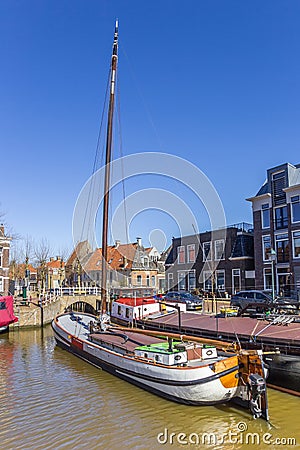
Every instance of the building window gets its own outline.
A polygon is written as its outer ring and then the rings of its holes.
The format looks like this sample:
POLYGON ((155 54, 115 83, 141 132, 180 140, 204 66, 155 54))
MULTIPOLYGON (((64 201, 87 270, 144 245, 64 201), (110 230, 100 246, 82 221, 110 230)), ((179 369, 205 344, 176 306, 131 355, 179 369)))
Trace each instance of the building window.
POLYGON ((187 257, 188 261, 186 262, 191 263, 195 262, 195 244, 191 244, 187 246, 187 257))
POLYGON ((149 261, 148 257, 144 257, 142 260, 143 264, 144 267, 148 267, 149 263, 149 261))
POLYGON ((208 271, 204 271, 203 274, 203 279, 204 279, 203 283, 203 287, 205 291, 212 291, 212 272, 208 271))
POLYGON ((0 247, 0 267, 2 267, 3 263, 3 247, 0 247))
POLYGON ((141 285, 142 281, 142 276, 141 275, 137 275, 137 285, 141 285))
POLYGON ((155 276, 153 275, 152 277, 151 275, 151 279, 152 287, 155 287, 156 283, 155 282, 155 276))
POLYGON ((0 277, 0 293, 3 293, 4 291, 4 284, 3 277, 0 277))
POLYGON ((300 231, 295 231, 297 232, 293 232, 293 257, 296 258, 300 258, 300 231))
POLYGON ((224 258, 224 240, 216 240, 215 243, 215 260, 225 259, 224 258))
POLYGON ((173 273, 168 273, 168 291, 172 289, 173 287, 173 273))
POLYGON ((185 280, 185 272, 178 272, 178 289, 180 290, 184 290, 186 289, 185 280))
POLYGON ((204 242, 203 245, 203 261, 210 261, 212 259, 211 254, 211 242, 204 242))
POLYGON ((269 261, 270 257, 271 247, 271 238, 268 234, 267 236, 263 236, 263 260, 265 261, 269 261))
POLYGON ((179 246, 178 249, 178 264, 184 264, 185 262, 185 247, 183 246, 179 246))
POLYGON ((270 226, 270 213, 269 204, 264 204, 262 205, 261 218, 262 224, 262 228, 269 228, 270 226))
POLYGON ((191 270, 193 271, 189 271, 188 276, 188 289, 191 290, 196 289, 196 277, 195 270, 191 270))
POLYGON ((295 197, 291 197, 291 201, 292 217, 292 222, 300 222, 300 196, 293 196, 295 197))
POLYGON ((287 206, 282 206, 284 207, 276 208, 275 211, 275 228, 276 230, 286 228, 288 227, 288 215, 287 206))
POLYGON ((221 291, 225 290, 225 271, 223 270, 217 270, 216 273, 216 282, 217 290, 221 291))
POLYGON ((268 268, 264 268, 264 289, 267 290, 272 290, 272 269, 268 268))
POLYGON ((146 284, 148 288, 150 285, 150 277, 148 274, 146 277, 146 284))
POLYGON ((282 234, 276 236, 276 242, 277 262, 279 263, 288 262, 289 260, 289 245, 288 234, 282 234))
POLYGON ((235 293, 241 290, 241 282, 240 269, 232 269, 232 292, 235 293))

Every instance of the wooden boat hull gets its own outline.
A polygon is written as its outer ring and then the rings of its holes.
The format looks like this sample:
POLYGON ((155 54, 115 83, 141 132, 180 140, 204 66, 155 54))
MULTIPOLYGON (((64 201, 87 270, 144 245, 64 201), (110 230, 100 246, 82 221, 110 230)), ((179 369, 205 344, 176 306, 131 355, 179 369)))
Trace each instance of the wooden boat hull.
MULTIPOLYGON (((249 407, 249 394, 247 386, 240 384, 240 363, 237 355, 227 357, 214 364, 207 363, 200 367, 168 367, 158 364, 141 361, 135 358, 120 354, 88 340, 86 329, 80 329, 78 324, 72 322, 69 327, 65 318, 68 314, 59 316, 53 321, 52 326, 57 343, 62 348, 70 352, 84 360, 124 380, 169 400, 190 405, 213 405, 227 402, 234 399, 245 407, 249 407)), ((87 326, 92 316, 85 314, 81 314, 82 320, 87 326)))

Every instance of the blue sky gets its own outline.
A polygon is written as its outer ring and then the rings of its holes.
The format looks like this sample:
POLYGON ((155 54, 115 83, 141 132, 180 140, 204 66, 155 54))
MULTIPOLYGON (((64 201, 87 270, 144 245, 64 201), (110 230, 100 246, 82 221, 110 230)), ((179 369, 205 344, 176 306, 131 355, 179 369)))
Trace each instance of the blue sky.
MULTIPOLYGON (((46 236, 55 251, 72 243, 72 217, 76 199, 92 171, 100 120, 107 80, 115 17, 119 19, 120 42, 119 55, 119 84, 123 155, 151 151, 168 153, 188 160, 204 172, 214 185, 222 201, 228 223, 252 222, 251 205, 244 199, 255 194, 265 179, 267 169, 287 161, 296 164, 300 162, 300 88, 300 26, 300 3, 296 0, 235 1, 231 0, 164 1, 48 0, 1 0, 0 5, 0 43, 1 59, 0 84, 0 138, 2 169, 1 210, 6 212, 6 221, 21 235, 32 235, 36 241, 46 236)), ((163 213, 154 209, 143 212, 132 218, 129 233, 130 241, 141 235, 146 245, 152 229, 160 228, 168 241, 179 233, 178 223, 163 213)), ((185 200, 197 218, 199 230, 208 228, 205 212, 185 186, 156 177, 147 176, 129 180, 125 194, 152 187, 163 187, 185 200)), ((119 205, 122 188, 113 193, 113 206, 119 205)), ((189 234, 191 223, 187 225, 182 231, 189 234)), ((120 156, 118 147, 114 156, 120 156)))

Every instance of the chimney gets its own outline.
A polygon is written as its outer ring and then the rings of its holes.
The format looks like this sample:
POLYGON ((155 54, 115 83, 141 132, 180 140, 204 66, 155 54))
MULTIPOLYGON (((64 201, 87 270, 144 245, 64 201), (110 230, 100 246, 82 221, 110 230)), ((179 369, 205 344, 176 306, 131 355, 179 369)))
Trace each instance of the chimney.
POLYGON ((50 262, 54 261, 54 257, 50 257, 50 262))
POLYGON ((116 240, 115 243, 115 248, 117 249, 118 248, 120 244, 120 240, 116 240))
POLYGON ((60 256, 56 256, 56 260, 59 261, 61 260, 61 257, 60 256))
POLYGON ((4 225, 2 222, 0 225, 0 235, 5 236, 4 233, 4 225))
POLYGON ((140 248, 142 245, 142 238, 138 237, 137 238, 137 243, 140 248))

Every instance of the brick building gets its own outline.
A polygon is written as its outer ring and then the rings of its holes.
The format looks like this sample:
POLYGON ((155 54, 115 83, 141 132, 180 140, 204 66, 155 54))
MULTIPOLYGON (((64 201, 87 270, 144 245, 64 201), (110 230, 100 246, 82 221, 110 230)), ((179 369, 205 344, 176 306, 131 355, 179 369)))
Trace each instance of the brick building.
POLYGON ((250 289, 254 287, 253 231, 253 227, 249 224, 242 223, 222 229, 178 238, 173 238, 171 250, 166 261, 166 284, 167 290, 190 290, 199 289, 222 296, 226 292, 230 294, 238 291, 242 289, 250 289))
POLYGON ((286 295, 294 295, 300 288, 300 164, 294 166, 288 162, 267 170, 267 179, 255 196, 246 200, 252 202, 254 229, 254 245, 256 288, 272 290, 273 286, 276 293, 282 293, 286 295))
POLYGON ((5 229, 3 223, 0 226, 0 296, 8 295, 9 291, 9 260, 10 248, 11 238, 5 234, 5 229))

